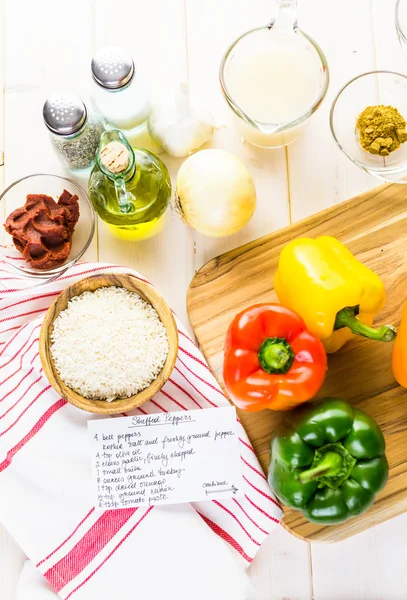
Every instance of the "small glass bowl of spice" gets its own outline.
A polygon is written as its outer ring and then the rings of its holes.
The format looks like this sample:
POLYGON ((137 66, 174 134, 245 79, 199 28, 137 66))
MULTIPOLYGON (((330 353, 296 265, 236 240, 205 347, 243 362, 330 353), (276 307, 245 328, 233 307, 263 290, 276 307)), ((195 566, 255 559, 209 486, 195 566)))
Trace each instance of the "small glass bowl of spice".
POLYGON ((101 136, 104 130, 102 122, 92 110, 88 111, 82 100, 72 93, 52 94, 44 103, 43 110, 44 122, 50 133, 52 142, 63 163, 74 173, 89 172, 95 163, 95 156, 101 136))
POLYGON ((389 71, 376 71, 363 74, 353 79, 342 88, 334 100, 330 115, 331 130, 336 143, 349 159, 370 174, 387 181, 398 183, 407 183, 407 76, 389 71))

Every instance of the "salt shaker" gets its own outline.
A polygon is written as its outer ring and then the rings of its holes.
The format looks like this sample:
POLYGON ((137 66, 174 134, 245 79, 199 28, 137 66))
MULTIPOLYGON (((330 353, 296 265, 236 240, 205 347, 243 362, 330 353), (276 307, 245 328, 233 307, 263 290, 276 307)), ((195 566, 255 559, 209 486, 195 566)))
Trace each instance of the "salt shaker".
POLYGON ((148 89, 143 77, 130 55, 124 48, 116 46, 109 46, 101 49, 91 61, 91 71, 93 80, 92 95, 92 101, 102 118, 106 121, 105 126, 122 130, 131 144, 143 147, 153 152, 161 151, 158 145, 150 138, 147 128, 147 121, 150 111, 150 99, 148 89))
POLYGON ((52 94, 46 101, 43 107, 43 116, 45 124, 50 132, 53 144, 62 160, 71 171, 90 171, 95 162, 95 154, 102 134, 104 130, 101 120, 92 111, 88 112, 86 107, 82 100, 74 94, 66 93, 52 94))

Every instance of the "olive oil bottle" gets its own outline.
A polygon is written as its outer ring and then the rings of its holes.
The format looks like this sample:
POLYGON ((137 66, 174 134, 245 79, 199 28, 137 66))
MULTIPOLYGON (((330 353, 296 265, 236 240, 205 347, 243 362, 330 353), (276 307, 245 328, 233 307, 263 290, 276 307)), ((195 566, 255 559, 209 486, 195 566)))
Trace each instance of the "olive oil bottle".
POLYGON ((89 195, 95 210, 117 236, 126 240, 141 240, 151 237, 160 231, 163 222, 163 218, 171 196, 171 181, 167 168, 159 158, 150 152, 141 148, 131 147, 123 133, 118 130, 107 131, 102 135, 96 155, 96 163, 91 173, 89 181, 89 195))

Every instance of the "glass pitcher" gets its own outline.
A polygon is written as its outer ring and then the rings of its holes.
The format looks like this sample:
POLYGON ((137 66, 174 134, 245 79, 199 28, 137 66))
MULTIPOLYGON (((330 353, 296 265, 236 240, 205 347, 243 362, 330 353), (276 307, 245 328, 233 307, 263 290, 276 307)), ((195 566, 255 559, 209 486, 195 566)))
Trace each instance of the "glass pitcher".
POLYGON ((171 196, 171 181, 167 168, 159 158, 145 149, 130 146, 126 137, 118 129, 105 132, 102 136, 96 155, 96 163, 91 173, 89 181, 89 195, 95 210, 103 221, 107 223, 115 235, 125 240, 142 240, 153 236, 161 230, 163 223, 163 218, 171 196))
POLYGON ((225 99, 234 113, 236 125, 243 138, 254 145, 271 148, 281 147, 292 143, 299 135, 305 123, 319 107, 326 94, 329 81, 329 73, 326 59, 321 49, 312 39, 297 27, 297 0, 275 0, 275 16, 267 26, 252 30, 239 37, 229 48, 222 59, 220 67, 220 82, 225 99))

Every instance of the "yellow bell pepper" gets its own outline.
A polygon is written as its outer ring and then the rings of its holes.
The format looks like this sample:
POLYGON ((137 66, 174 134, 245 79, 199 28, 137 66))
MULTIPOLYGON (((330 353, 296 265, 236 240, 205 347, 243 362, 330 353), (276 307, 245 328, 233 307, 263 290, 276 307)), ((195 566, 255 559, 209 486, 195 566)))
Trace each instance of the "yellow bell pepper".
POLYGON ((381 341, 392 341, 397 333, 393 326, 383 326, 377 330, 371 327, 374 316, 384 307, 386 296, 384 286, 378 275, 357 260, 345 246, 333 237, 324 236, 316 239, 300 238, 292 241, 284 248, 280 255, 278 270, 275 277, 275 290, 281 303, 295 311, 302 316, 308 330, 322 340, 328 353, 336 352, 355 334, 381 341))

